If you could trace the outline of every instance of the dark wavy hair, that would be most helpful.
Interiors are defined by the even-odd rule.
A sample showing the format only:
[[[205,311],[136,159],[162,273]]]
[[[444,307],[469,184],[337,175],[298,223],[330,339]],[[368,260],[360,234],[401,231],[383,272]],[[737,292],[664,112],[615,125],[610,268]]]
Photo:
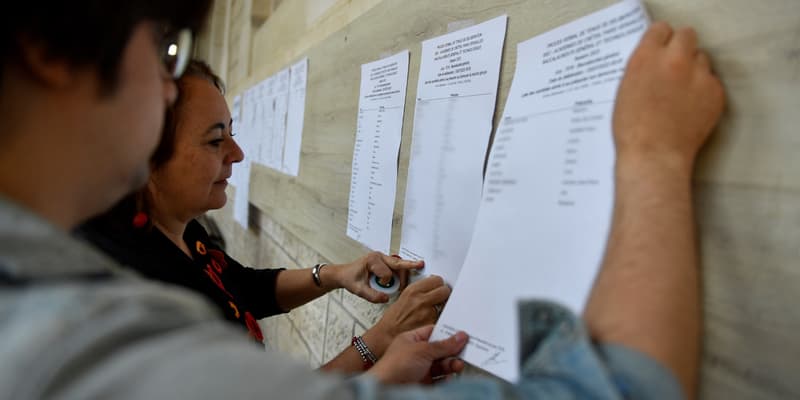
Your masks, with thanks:
[[[78,67],[89,66],[96,68],[104,85],[104,90],[111,91],[115,88],[121,56],[136,26],[142,21],[152,21],[162,25],[167,29],[190,28],[195,34],[201,28],[210,9],[211,0],[125,0],[121,1],[105,0],[51,0],[37,1],[22,0],[5,2],[0,17],[0,75],[5,67],[13,63],[24,65],[20,57],[20,51],[24,41],[40,44],[44,47],[50,57],[63,59]]]
[[[181,110],[186,102],[186,79],[191,77],[204,79],[211,83],[224,95],[225,93],[225,87],[222,81],[212,70],[208,64],[200,60],[194,59],[189,62],[183,75],[176,82],[178,89],[178,95],[174,104],[168,108],[165,115],[164,124],[160,141],[151,159],[151,166],[152,170],[156,170],[162,166],[172,157],[174,150],[174,145],[178,120]]]
[[[212,83],[224,96],[225,90],[224,83],[213,71],[208,64],[194,58],[189,62],[184,73],[176,82],[178,89],[178,95],[175,102],[166,110],[163,129],[160,141],[150,160],[151,172],[159,169],[173,157],[178,122],[182,115],[181,111],[187,102],[186,89],[188,78],[200,78]],[[126,197],[120,203],[120,207],[115,207],[114,214],[123,213],[127,219],[132,209],[137,213],[150,214],[152,200],[151,200],[146,186]],[[147,225],[149,229],[152,225],[152,220],[148,218]]]

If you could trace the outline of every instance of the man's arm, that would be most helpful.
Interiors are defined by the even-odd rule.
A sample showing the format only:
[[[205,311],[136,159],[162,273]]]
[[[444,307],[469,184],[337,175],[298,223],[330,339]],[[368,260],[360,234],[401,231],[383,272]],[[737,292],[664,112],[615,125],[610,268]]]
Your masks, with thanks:
[[[620,87],[613,123],[617,151],[615,203],[611,230],[603,266],[592,291],[584,316],[591,333],[598,341],[622,344],[652,356],[675,373],[688,397],[693,399],[696,389],[701,327],[699,267],[692,204],[691,178],[696,155],[720,117],[724,103],[724,93],[720,81],[712,74],[707,56],[697,48],[696,34],[690,28],[673,32],[667,23],[655,23],[648,31],[631,59]]]

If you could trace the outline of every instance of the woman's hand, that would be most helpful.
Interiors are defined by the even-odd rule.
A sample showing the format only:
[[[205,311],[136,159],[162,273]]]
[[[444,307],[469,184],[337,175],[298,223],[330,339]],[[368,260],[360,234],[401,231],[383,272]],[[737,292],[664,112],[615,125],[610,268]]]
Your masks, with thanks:
[[[374,274],[383,282],[387,282],[393,277],[393,270],[401,280],[401,285],[406,281],[407,271],[421,268],[425,265],[423,261],[411,261],[389,256],[379,252],[372,252],[349,264],[331,265],[323,268],[324,273],[330,271],[337,286],[343,288],[356,295],[374,303],[384,303],[389,300],[389,296],[371,288],[369,284],[370,273]]]
[[[378,323],[367,331],[364,336],[371,350],[377,357],[381,357],[390,343],[400,334],[423,326],[435,323],[443,305],[449,297],[451,290],[440,276],[430,276],[415,282],[402,291],[397,301],[388,308]]]

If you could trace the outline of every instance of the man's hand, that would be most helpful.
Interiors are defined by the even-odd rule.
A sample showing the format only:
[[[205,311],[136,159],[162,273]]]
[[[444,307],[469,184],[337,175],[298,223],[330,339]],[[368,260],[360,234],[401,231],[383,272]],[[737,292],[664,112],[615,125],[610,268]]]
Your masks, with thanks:
[[[694,30],[686,28],[675,31],[665,22],[656,22],[647,31],[630,59],[618,93],[613,125],[617,151],[618,165],[629,162],[654,164],[658,168],[668,168],[681,174],[690,174],[698,151],[709,135],[721,115],[724,105],[724,90],[719,80],[712,72],[708,56],[698,48],[698,39]]]
[[[439,377],[461,372],[464,367],[463,361],[453,358],[463,349],[467,342],[467,335],[463,332],[459,332],[445,340],[433,342],[427,342],[433,330],[433,324],[398,335],[378,363],[367,372],[385,384],[424,383],[432,383],[433,379]]]

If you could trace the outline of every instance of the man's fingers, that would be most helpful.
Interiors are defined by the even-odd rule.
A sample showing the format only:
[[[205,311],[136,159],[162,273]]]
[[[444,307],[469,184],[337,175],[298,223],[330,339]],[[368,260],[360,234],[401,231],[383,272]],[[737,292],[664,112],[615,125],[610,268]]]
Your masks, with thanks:
[[[697,52],[695,57],[696,63],[701,71],[706,71],[711,72],[711,64],[708,54],[701,50]]]
[[[436,360],[444,358],[453,357],[460,353],[466,344],[468,338],[465,332],[461,331],[450,337],[444,340],[432,342],[429,343],[430,357],[431,355],[432,360]]]
[[[461,360],[457,358],[446,358],[434,363],[431,368],[431,377],[436,378],[443,376],[450,375],[456,373],[461,373],[465,367],[465,363]]]
[[[641,39],[642,43],[648,43],[660,46],[666,46],[673,34],[673,30],[671,26],[665,22],[661,21],[652,24]]]
[[[675,32],[669,45],[673,49],[687,55],[694,56],[697,51],[697,46],[698,40],[696,31],[692,28],[689,27],[683,28]]]
[[[456,373],[460,373],[464,370],[466,365],[464,361],[460,359],[452,359],[449,363],[450,371],[448,372],[449,374]]]

